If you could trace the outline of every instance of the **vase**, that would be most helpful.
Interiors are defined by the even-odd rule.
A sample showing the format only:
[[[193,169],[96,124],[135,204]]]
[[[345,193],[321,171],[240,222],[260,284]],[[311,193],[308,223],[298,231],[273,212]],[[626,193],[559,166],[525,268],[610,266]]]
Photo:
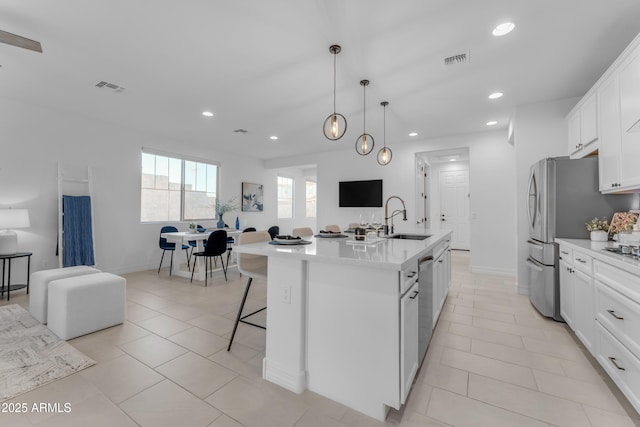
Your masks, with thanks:
[[[218,229],[224,228],[225,223],[224,222],[222,218],[222,216],[220,216],[218,221],[216,225]]]
[[[608,240],[608,234],[606,231],[600,230],[595,230],[590,232],[590,240],[594,241],[605,242]]]

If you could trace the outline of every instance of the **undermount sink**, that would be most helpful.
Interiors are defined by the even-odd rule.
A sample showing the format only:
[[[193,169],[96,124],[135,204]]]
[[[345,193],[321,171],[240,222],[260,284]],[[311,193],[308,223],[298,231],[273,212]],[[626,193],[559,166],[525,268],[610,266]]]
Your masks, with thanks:
[[[393,235],[388,237],[388,238],[393,239],[414,240],[424,240],[429,237],[431,236],[429,235],[424,235],[404,234],[395,234]]]

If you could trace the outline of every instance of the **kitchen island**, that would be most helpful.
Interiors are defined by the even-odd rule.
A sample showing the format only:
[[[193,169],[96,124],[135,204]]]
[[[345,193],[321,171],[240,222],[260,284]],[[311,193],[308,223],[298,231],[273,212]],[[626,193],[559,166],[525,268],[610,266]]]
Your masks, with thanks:
[[[267,316],[266,347],[263,363],[263,378],[298,393],[308,389],[377,419],[384,420],[390,407],[398,409],[404,403],[421,360],[418,356],[418,300],[423,297],[434,301],[433,313],[439,314],[444,298],[434,298],[432,289],[420,296],[418,290],[418,261],[448,252],[451,231],[431,231],[422,229],[413,233],[429,236],[423,240],[387,238],[377,242],[355,243],[352,238],[309,238],[312,244],[290,246],[261,243],[236,246],[234,252],[268,256]],[[441,262],[439,279],[448,283],[439,284],[445,297],[450,275],[450,263]],[[435,321],[428,324],[435,328]]]

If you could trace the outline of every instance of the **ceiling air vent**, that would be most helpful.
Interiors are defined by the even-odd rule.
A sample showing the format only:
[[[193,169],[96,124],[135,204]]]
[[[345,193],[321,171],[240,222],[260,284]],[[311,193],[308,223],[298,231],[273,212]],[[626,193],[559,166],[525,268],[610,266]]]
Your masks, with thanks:
[[[468,51],[466,52],[465,52],[454,55],[447,57],[444,58],[444,65],[446,66],[462,64],[470,62],[470,52]]]
[[[247,130],[243,129],[237,129],[232,132],[236,133],[240,133],[244,134],[248,132]]]
[[[118,93],[122,92],[126,89],[125,88],[108,82],[102,81],[101,81],[95,85],[96,87],[101,88],[108,88],[113,90]]]

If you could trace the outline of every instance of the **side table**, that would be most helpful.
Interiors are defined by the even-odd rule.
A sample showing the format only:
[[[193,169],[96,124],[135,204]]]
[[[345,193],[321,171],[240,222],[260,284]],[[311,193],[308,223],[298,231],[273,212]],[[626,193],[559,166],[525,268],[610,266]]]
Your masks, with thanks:
[[[0,289],[0,298],[3,298],[6,291],[7,295],[7,300],[10,301],[10,292],[21,289],[26,288],[27,295],[29,292],[30,268],[30,260],[32,253],[28,252],[19,252],[15,254],[0,255],[0,260],[2,260],[2,279]],[[11,284],[11,264],[13,259],[23,258],[27,256],[27,279],[26,284]],[[7,274],[5,274],[5,267],[8,262]],[[5,281],[5,277],[6,275],[6,284]]]

